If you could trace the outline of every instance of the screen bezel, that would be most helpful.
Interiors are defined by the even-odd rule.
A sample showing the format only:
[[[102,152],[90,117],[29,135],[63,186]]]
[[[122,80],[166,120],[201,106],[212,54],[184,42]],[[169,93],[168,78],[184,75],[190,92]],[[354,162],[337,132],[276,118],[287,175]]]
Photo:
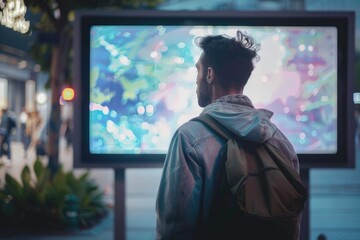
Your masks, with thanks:
[[[77,96],[75,103],[75,120],[74,167],[115,168],[140,167],[161,167],[165,158],[165,154],[92,154],[89,150],[89,95],[90,37],[90,27],[96,25],[235,25],[258,26],[326,26],[337,27],[338,33],[338,70],[337,95],[338,102],[337,117],[337,152],[333,154],[298,154],[301,168],[321,168],[344,167],[354,167],[354,126],[354,105],[352,99],[352,94],[354,90],[354,51],[354,12],[264,12],[192,11],[136,11],[104,12],[86,11],[84,12],[77,12],[75,26],[75,67],[74,85]]]

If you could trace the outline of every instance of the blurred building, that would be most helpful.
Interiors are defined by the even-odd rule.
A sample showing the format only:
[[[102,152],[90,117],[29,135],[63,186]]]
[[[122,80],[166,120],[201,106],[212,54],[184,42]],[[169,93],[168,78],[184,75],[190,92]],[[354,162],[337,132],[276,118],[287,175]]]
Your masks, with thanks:
[[[163,3],[158,9],[165,10],[238,10],[247,11],[272,10],[304,10],[304,0],[240,0],[202,0],[195,0],[197,1],[189,0],[168,0]]]
[[[31,57],[31,47],[36,38],[36,34],[35,32],[24,34],[0,24],[0,104],[0,108],[7,108],[12,116],[16,119],[17,129],[20,129],[21,123],[24,119],[19,117],[23,110],[30,111],[38,110],[43,114],[44,110],[42,109],[45,102],[37,101],[37,96],[43,89],[44,82],[47,82],[47,74],[42,72],[41,71],[41,66],[35,63]],[[32,15],[28,10],[24,18],[29,21],[32,28],[33,28],[39,17]],[[21,138],[21,131],[16,131],[16,134],[12,138],[18,142]]]

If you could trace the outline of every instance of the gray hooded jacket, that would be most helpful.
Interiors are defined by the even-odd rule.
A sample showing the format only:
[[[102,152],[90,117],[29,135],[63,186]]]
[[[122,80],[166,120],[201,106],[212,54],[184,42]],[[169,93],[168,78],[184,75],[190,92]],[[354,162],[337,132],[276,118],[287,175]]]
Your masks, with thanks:
[[[156,239],[193,239],[199,225],[208,217],[212,200],[219,184],[215,181],[220,170],[222,150],[226,144],[222,138],[217,136],[201,123],[196,121],[189,121],[180,127],[173,136],[164,165],[163,172],[159,188],[156,205],[157,216]],[[222,97],[205,107],[201,114],[209,114],[238,136],[249,141],[261,143],[267,141],[284,153],[291,162],[295,169],[299,172],[299,164],[297,156],[291,144],[283,134],[270,120],[273,113],[267,110],[254,108],[249,98],[243,95],[228,95]]]

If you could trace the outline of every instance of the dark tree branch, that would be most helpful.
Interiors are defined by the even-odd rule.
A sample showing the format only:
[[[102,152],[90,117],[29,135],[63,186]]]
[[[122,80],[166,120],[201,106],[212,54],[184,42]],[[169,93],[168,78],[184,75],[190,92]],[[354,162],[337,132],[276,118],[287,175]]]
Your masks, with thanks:
[[[72,7],[72,2],[70,2],[66,0],[57,0],[58,9],[60,10],[60,18],[58,22],[59,24],[59,28],[63,30],[67,24],[68,22],[68,14],[70,10],[73,6]]]
[[[53,11],[50,7],[49,4],[48,4],[43,0],[37,0],[37,2],[42,11],[44,11],[52,22],[57,30],[59,30],[58,21],[55,17],[53,13]]]

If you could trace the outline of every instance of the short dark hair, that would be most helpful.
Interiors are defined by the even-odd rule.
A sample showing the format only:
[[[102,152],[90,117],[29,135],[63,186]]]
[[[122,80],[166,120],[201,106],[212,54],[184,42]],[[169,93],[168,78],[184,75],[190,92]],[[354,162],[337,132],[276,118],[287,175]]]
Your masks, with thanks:
[[[196,44],[204,51],[204,60],[205,72],[208,67],[212,67],[217,77],[219,77],[223,87],[229,89],[234,87],[239,88],[243,88],[246,84],[254,68],[254,60],[259,60],[257,53],[260,47],[260,45],[255,42],[253,38],[237,30],[237,34],[236,38],[231,38],[225,35],[218,35],[201,37],[196,40]]]

